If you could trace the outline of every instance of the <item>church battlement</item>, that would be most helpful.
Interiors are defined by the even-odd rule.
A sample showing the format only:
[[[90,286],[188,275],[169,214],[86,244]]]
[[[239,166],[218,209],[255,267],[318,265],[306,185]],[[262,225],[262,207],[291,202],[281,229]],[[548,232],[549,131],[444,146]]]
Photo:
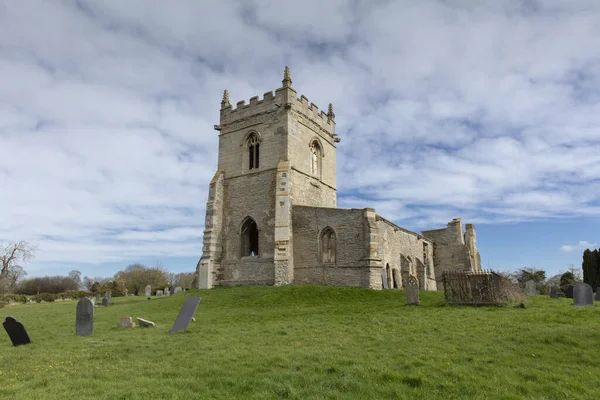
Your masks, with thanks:
[[[333,105],[329,104],[327,112],[319,109],[315,103],[309,102],[308,98],[303,95],[297,98],[297,93],[291,86],[291,80],[288,67],[286,67],[284,73],[283,86],[273,91],[265,92],[261,100],[258,96],[250,97],[248,105],[245,100],[241,100],[236,103],[234,108],[229,100],[229,92],[225,90],[221,104],[220,117],[220,124],[214,128],[220,130],[236,122],[250,118],[254,116],[270,113],[282,108],[286,110],[293,110],[300,114],[318,127],[332,137],[335,142],[339,142],[335,130],[335,115],[333,111]]]

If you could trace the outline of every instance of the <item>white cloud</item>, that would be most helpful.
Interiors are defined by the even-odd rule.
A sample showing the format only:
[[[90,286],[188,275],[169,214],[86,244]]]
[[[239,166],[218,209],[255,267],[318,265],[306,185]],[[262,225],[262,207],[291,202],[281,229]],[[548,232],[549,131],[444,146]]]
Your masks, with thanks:
[[[581,241],[576,245],[562,245],[560,249],[564,252],[572,252],[576,250],[578,251],[588,249],[593,249],[598,247],[598,243],[592,243],[585,241]]]
[[[322,108],[332,101],[337,117],[339,206],[372,206],[386,218],[424,229],[443,226],[457,215],[471,222],[510,222],[600,214],[600,57],[593,38],[600,37],[600,4],[596,1],[477,2],[469,5],[454,1],[345,1],[288,3],[266,0],[242,2],[132,0],[47,2],[32,0],[0,5],[0,205],[0,240],[26,239],[39,244],[38,262],[120,261],[148,255],[199,257],[208,183],[216,169],[217,135],[211,127],[218,122],[221,90],[230,89],[232,103],[279,87],[284,64],[291,65],[293,86]]]

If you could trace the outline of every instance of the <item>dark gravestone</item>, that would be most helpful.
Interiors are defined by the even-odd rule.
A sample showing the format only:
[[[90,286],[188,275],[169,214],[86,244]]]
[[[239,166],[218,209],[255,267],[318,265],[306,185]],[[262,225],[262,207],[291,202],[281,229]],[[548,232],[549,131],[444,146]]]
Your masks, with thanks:
[[[382,288],[384,289],[388,289],[387,276],[386,270],[384,269],[382,269],[381,272],[382,284]]]
[[[575,306],[594,306],[593,289],[589,284],[585,283],[578,283],[573,290],[573,297]]]
[[[170,294],[171,295],[175,294],[175,287],[173,286],[171,286],[169,290]]]
[[[106,307],[109,305],[109,301],[106,297],[102,299],[102,304],[105,308]]]
[[[31,340],[23,324],[19,322],[12,317],[8,316],[3,323],[3,325],[11,340],[13,345],[17,346],[31,343]]]
[[[172,333],[187,329],[202,298],[200,297],[188,296],[186,299],[172,328],[169,333]]]
[[[558,288],[555,286],[551,286],[550,289],[550,298],[558,299]]]
[[[574,287],[570,285],[566,288],[565,293],[565,297],[568,298],[573,298],[573,293]]]
[[[596,301],[600,301],[600,287],[598,287],[595,295],[595,299]]]
[[[76,313],[76,336],[87,336],[93,334],[94,310],[94,306],[91,300],[87,298],[81,298],[77,304]]]

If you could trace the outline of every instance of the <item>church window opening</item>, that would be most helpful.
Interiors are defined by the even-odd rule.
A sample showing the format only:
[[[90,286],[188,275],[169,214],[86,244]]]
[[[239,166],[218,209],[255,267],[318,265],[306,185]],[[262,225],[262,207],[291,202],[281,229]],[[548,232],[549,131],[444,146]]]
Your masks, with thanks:
[[[321,261],[324,263],[335,263],[335,250],[336,238],[335,233],[332,228],[329,227],[324,229],[321,235]]]
[[[248,218],[244,223],[241,230],[242,250],[242,256],[258,256],[258,248],[259,238],[257,224],[252,218]]]
[[[321,149],[318,142],[317,141],[313,141],[311,145],[311,174],[318,177],[320,174],[321,151]]]
[[[427,243],[423,243],[423,263],[426,265],[428,265],[428,245]]]
[[[256,134],[253,134],[249,137],[248,142],[249,164],[249,169],[255,169],[259,168],[260,150],[260,144],[258,138]]]

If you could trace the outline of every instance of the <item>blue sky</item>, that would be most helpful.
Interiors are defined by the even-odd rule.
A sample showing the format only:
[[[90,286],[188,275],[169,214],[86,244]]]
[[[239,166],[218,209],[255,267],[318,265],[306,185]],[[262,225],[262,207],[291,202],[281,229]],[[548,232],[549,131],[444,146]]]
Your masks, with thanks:
[[[567,269],[567,264],[581,265],[581,253],[585,247],[596,247],[600,204],[600,57],[596,44],[600,33],[600,1],[515,1],[333,1],[324,2],[152,0],[58,1],[29,0],[0,2],[0,242],[26,240],[39,246],[35,259],[25,265],[29,275],[60,274],[75,268],[90,276],[111,276],[131,262],[160,263],[173,272],[193,271],[201,254],[203,225],[208,184],[216,169],[217,125],[223,89],[229,89],[232,104],[280,87],[284,65],[290,65],[294,88],[322,108],[334,103],[338,135],[338,207],[373,207],[383,216],[414,231],[443,227],[455,216],[475,225],[483,266],[507,271],[526,266],[546,269],[550,275]]]

